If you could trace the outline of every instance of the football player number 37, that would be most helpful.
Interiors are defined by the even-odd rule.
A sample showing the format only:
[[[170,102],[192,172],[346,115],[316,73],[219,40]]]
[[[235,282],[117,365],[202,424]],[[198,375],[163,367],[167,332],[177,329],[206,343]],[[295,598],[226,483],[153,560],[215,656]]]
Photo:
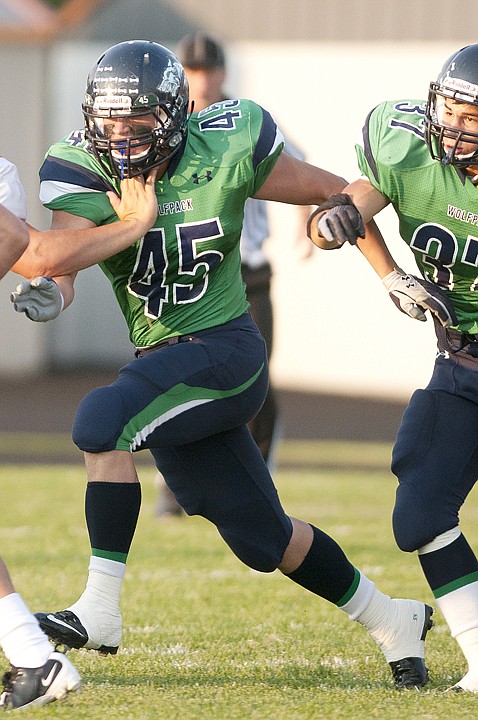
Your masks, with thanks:
[[[218,218],[196,222],[180,224],[176,226],[177,247],[166,248],[164,228],[153,228],[145,235],[140,244],[134,269],[128,284],[128,291],[134,296],[142,299],[145,303],[144,312],[147,317],[157,319],[161,316],[165,303],[182,304],[193,303],[203,296],[207,289],[209,272],[223,260],[224,254],[213,247],[214,241],[224,236],[221,224]]]

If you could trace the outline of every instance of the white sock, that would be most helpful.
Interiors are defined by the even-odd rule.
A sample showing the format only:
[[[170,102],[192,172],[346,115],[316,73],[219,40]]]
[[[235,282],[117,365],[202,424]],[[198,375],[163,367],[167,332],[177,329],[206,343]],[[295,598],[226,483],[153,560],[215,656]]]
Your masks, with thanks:
[[[456,639],[468,663],[469,670],[456,685],[467,691],[478,693],[478,665],[477,661],[478,649],[478,628],[472,628],[457,635]]]
[[[474,582],[455,590],[437,599],[436,602],[450,629],[452,637],[455,637],[467,661],[469,669],[468,675],[474,677],[474,691],[478,692],[478,582]]]
[[[42,632],[36,619],[26,606],[20,595],[15,592],[0,599],[0,643],[5,654],[12,665],[16,667],[35,668],[43,666],[54,649],[46,635]]]
[[[350,619],[355,621],[362,614],[369,604],[376,589],[374,583],[359,571],[360,576],[358,585],[352,597],[344,604],[340,606],[340,609],[347,613]]]
[[[478,582],[474,582],[456,589],[436,599],[436,603],[443,615],[450,629],[452,637],[456,637],[460,634],[468,630],[478,627]]]
[[[87,584],[85,590],[77,601],[67,609],[75,613],[86,630],[89,638],[86,647],[96,648],[102,645],[114,647],[120,645],[122,634],[122,619],[119,605],[121,588],[126,566],[122,563],[92,556],[90,562]]]
[[[356,616],[351,618],[366,627],[372,635],[378,631],[385,625],[387,625],[390,617],[390,610],[391,598],[377,589],[372,582],[372,591],[369,596],[369,601],[365,607]]]
[[[372,581],[361,574],[359,585],[355,593],[347,603],[341,607],[352,619],[366,627],[374,640],[380,647],[387,661],[393,662],[406,657],[424,657],[424,642],[420,640],[423,629],[424,615],[424,605],[418,601],[402,599],[393,599],[378,590]]]
[[[116,615],[120,614],[119,606],[121,589],[126,567],[124,563],[92,556],[89,565],[88,578],[85,590],[77,601],[67,609],[74,612],[82,619],[82,612],[86,611],[88,615],[97,608],[101,608],[102,611]]]

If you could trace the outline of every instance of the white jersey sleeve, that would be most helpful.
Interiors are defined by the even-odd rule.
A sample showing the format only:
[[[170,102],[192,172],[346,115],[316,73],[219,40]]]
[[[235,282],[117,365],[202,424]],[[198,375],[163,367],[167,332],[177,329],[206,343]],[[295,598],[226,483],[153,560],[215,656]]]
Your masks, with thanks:
[[[27,213],[25,191],[21,182],[19,176],[16,166],[4,158],[0,157],[0,203],[13,214],[19,218],[25,220]]]

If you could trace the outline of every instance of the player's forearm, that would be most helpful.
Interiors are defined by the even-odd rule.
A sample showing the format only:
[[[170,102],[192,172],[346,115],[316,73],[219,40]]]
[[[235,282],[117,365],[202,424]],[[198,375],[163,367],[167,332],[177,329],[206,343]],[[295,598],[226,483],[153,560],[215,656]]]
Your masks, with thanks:
[[[366,230],[365,238],[358,238],[357,245],[361,252],[381,279],[391,272],[397,265],[386,245],[382,235],[374,221],[371,221],[365,226]]]
[[[72,274],[105,260],[130,246],[142,237],[147,228],[138,221],[130,219],[98,227],[75,229],[56,229],[42,232],[30,227],[30,243],[27,249],[12,269],[27,278],[33,278],[37,276],[49,276],[54,277]]]
[[[14,215],[5,208],[0,205],[0,277],[4,276],[18,259],[28,246],[28,231],[25,222]]]

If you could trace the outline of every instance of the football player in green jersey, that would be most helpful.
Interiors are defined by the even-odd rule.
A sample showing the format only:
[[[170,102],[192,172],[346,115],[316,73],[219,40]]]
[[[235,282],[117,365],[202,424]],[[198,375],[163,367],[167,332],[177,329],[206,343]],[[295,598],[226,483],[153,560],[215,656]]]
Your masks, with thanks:
[[[283,153],[283,139],[270,114],[249,100],[224,100],[189,116],[188,86],[184,70],[172,52],[153,42],[133,41],[117,44],[101,56],[89,75],[84,103],[85,132],[75,132],[51,148],[40,171],[42,200],[53,212],[54,230],[109,232],[124,211],[105,193],[120,192],[125,177],[140,184],[137,190],[146,207],[149,196],[141,178],[155,168],[156,216],[130,247],[124,247],[99,263],[110,281],[129,328],[137,358],[121,369],[117,380],[88,394],[79,405],[73,427],[74,442],[84,451],[87,471],[86,513],[91,549],[87,586],[81,597],[64,611],[36,614],[42,627],[56,643],[116,654],[121,638],[120,590],[142,498],[133,458],[133,452],[149,449],[160,472],[187,513],[208,518],[241,562],[263,573],[279,570],[299,585],[330,601],[368,629],[390,664],[397,687],[423,686],[429,678],[424,661],[424,640],[431,623],[432,608],[417,600],[391,599],[350,563],[337,543],[321,530],[285,514],[265,462],[246,425],[263,404],[268,382],[266,346],[249,314],[241,272],[239,246],[245,201],[249,196],[297,204],[317,204],[345,186],[343,179]],[[61,244],[46,253],[49,275],[56,277],[67,306],[73,295],[71,247]],[[43,272],[43,265],[26,253],[21,270],[30,278]],[[22,294],[28,292],[30,308],[34,305],[35,292],[21,286],[12,299],[20,311]]]
[[[445,63],[436,82],[431,82],[427,102],[408,100],[382,103],[369,114],[364,129],[363,144],[356,147],[363,177],[349,185],[338,197],[329,200],[312,215],[309,224],[312,240],[322,248],[341,247],[345,241],[356,242],[381,278],[397,307],[417,320],[426,320],[425,311],[431,310],[439,345],[433,374],[427,389],[416,390],[403,417],[393,452],[392,469],[399,481],[393,517],[394,534],[400,548],[408,552],[417,551],[421,567],[439,606],[469,665],[466,674],[452,688],[478,693],[478,560],[459,527],[459,511],[478,478],[478,231],[478,61],[478,43],[458,50]],[[411,249],[423,278],[415,278],[398,268],[379,236],[364,238],[363,225],[390,202],[399,217],[401,236]]]

